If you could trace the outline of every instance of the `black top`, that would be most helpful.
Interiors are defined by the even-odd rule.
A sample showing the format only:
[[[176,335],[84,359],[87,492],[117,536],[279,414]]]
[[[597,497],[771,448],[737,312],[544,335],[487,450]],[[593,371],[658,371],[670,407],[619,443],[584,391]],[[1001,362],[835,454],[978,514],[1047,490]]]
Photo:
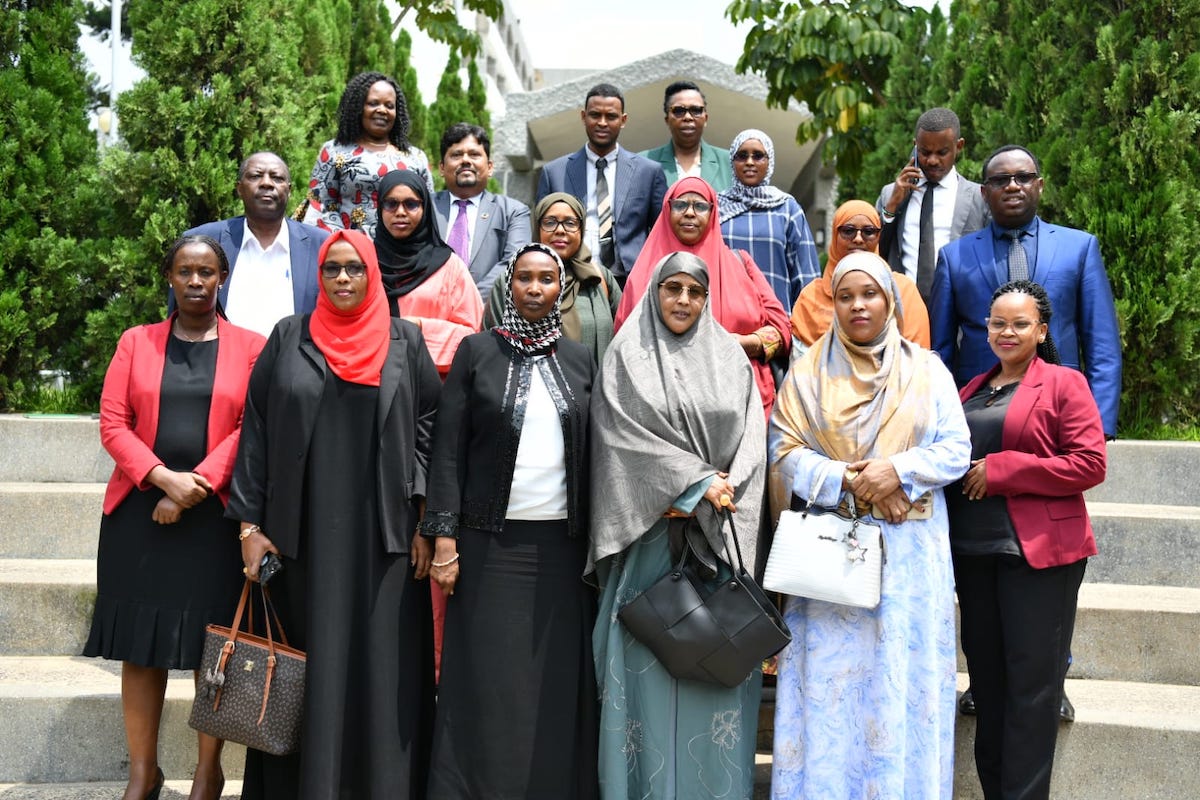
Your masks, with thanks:
[[[951,550],[958,555],[1021,555],[1019,543],[1009,514],[1006,497],[990,494],[979,500],[969,500],[963,493],[963,482],[961,478],[945,489],[950,525]],[[972,441],[972,461],[1001,451],[1004,419],[1018,383],[1011,383],[994,390],[985,382],[975,394],[963,403],[964,410]]]
[[[178,471],[191,471],[206,457],[208,420],[216,370],[216,360],[219,340],[188,342],[170,334],[168,340],[160,390],[159,419],[153,450],[167,469]]]

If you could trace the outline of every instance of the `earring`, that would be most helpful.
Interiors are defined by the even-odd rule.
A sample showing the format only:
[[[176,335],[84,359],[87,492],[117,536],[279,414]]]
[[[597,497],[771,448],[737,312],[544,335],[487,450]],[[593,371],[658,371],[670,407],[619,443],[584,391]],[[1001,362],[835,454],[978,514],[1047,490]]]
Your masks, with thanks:
[[[1044,343],[1045,341],[1045,337],[1040,337],[1038,341],[1040,343]]]

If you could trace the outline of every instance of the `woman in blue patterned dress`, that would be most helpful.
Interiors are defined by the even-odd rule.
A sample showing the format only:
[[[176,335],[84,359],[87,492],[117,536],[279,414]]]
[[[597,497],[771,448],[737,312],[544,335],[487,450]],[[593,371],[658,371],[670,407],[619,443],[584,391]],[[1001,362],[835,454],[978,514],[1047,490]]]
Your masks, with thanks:
[[[878,608],[864,609],[789,596],[784,612],[794,640],[781,654],[776,700],[772,794],[781,800],[849,800],[853,798],[923,800],[952,797],[955,701],[955,642],[953,588],[944,487],[967,471],[972,447],[952,377],[934,354],[901,338],[895,320],[895,288],[888,265],[874,253],[858,252],[844,257],[833,274],[834,324],[792,367],[776,405],[770,425],[771,497],[775,512],[799,500],[828,508],[838,506],[849,491],[882,529],[886,556]]]

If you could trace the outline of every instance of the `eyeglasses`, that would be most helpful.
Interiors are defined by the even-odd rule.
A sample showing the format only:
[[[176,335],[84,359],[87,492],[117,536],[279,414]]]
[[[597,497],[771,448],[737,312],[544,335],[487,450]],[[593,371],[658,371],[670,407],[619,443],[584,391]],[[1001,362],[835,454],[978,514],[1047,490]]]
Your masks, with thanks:
[[[1005,189],[1014,179],[1018,185],[1024,187],[1029,185],[1039,177],[1038,173],[1022,172],[1024,173],[1004,174],[992,175],[984,179],[984,183],[989,187],[993,189]]]
[[[539,221],[539,226],[542,231],[549,233],[554,231],[561,226],[566,232],[571,233],[579,231],[582,223],[575,217],[558,218],[551,216],[545,216]]]
[[[389,213],[395,213],[402,205],[406,211],[411,213],[423,208],[423,202],[414,198],[400,200],[389,198],[380,202],[380,207],[385,211]]]
[[[1001,318],[989,318],[985,320],[989,331],[993,333],[1001,333],[1010,328],[1017,334],[1022,335],[1026,333],[1032,328],[1041,322],[1022,319],[1013,321],[1009,321]]]
[[[680,295],[686,292],[688,299],[692,301],[697,301],[702,300],[707,296],[708,292],[705,288],[697,285],[685,285],[677,281],[666,281],[658,283],[658,287],[671,299],[678,299]]]
[[[694,118],[698,118],[706,114],[706,108],[703,106],[688,106],[679,105],[673,106],[669,109],[671,115],[678,119],[682,119],[689,114]]]
[[[362,277],[365,275],[367,267],[364,263],[356,262],[345,264],[340,264],[330,263],[322,264],[320,268],[322,276],[326,279],[331,280],[337,279],[343,271],[352,279]]]
[[[864,240],[876,238],[880,234],[881,228],[872,226],[857,227],[853,225],[847,224],[838,227],[837,230],[841,238],[847,241],[853,241],[860,233]]]
[[[692,208],[697,215],[704,215],[709,213],[713,205],[706,201],[700,200],[693,200],[675,199],[670,201],[669,208],[674,212],[680,214],[686,213],[689,208]]]
[[[763,151],[749,151],[739,150],[732,157],[734,161],[741,162],[756,162],[769,160],[769,155]]]

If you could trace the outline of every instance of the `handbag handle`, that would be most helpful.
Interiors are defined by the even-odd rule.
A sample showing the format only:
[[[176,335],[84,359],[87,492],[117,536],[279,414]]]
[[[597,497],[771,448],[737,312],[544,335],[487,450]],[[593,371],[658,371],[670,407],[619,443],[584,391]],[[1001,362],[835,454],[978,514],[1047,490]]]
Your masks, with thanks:
[[[724,508],[724,516],[728,521],[730,529],[730,537],[724,540],[726,558],[732,566],[732,559],[730,558],[729,543],[729,538],[732,538],[737,557],[737,564],[740,571],[745,572],[743,557],[737,537],[736,530],[733,519],[733,514],[728,508]]]
[[[802,513],[805,517],[815,504],[815,499],[821,486],[827,479],[833,468],[834,460],[828,459],[815,472],[807,503]],[[858,519],[856,504],[853,492],[844,490],[838,495],[847,497],[848,505],[852,519]]]

